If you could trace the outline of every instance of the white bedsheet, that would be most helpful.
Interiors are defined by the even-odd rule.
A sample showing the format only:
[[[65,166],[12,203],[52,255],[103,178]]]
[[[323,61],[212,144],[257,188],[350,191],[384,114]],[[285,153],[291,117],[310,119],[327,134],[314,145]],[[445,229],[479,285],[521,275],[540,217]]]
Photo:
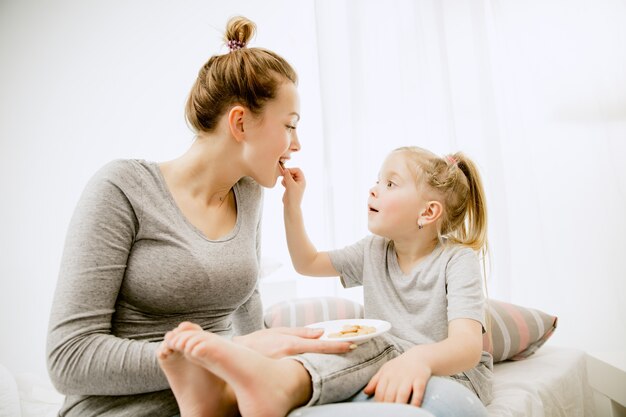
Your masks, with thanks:
[[[585,353],[577,349],[544,346],[536,353],[523,361],[501,363],[496,365],[494,373],[494,400],[488,407],[490,417],[593,417],[593,402],[592,392],[587,381]],[[47,378],[34,375],[23,374],[13,377],[5,368],[0,366],[0,417],[54,417],[60,406],[63,397],[55,391]]]
[[[576,349],[548,346],[542,346],[535,354],[524,360],[516,362],[508,362],[497,364],[494,371],[494,400],[488,407],[489,415],[493,417],[593,417],[594,413],[593,404],[593,395],[587,380],[585,353]]]

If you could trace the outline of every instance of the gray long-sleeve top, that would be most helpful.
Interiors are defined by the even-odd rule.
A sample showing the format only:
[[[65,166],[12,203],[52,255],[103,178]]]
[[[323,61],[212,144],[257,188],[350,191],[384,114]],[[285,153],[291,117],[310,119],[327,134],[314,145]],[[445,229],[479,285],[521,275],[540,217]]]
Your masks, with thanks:
[[[210,240],[186,219],[175,203],[156,163],[138,160],[117,160],[103,167],[88,183],[77,206],[69,227],[51,314],[47,342],[47,357],[49,373],[56,388],[67,396],[60,416],[171,416],[179,412],[175,400],[156,360],[155,352],[165,333],[186,320],[196,322],[206,330],[220,334],[229,334],[233,331],[244,333],[261,328],[262,309],[257,287],[262,196],[262,188],[249,178],[243,178],[234,187],[237,210],[236,225],[230,233],[217,240]]]

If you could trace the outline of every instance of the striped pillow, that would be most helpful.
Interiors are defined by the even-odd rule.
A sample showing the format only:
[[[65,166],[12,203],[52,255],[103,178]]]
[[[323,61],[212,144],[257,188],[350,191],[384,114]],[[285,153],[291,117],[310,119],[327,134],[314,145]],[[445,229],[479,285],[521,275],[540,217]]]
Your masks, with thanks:
[[[491,341],[488,333],[483,335],[483,349],[493,355],[494,363],[506,360],[519,360],[528,357],[541,347],[552,334],[557,325],[557,317],[545,313],[540,311],[496,300],[489,300],[489,320],[491,328]],[[316,322],[339,319],[358,318],[363,318],[363,308],[361,304],[345,299],[337,297],[315,297],[311,298],[296,299],[278,303],[267,309],[264,315],[264,322],[266,327],[277,327],[281,326],[290,327],[305,326]]]
[[[483,348],[492,354],[494,363],[506,360],[520,360],[526,358],[536,352],[547,340],[553,333],[557,325],[557,317],[548,314],[541,311],[495,300],[488,300],[491,331],[491,342],[488,333],[483,335]]]
[[[316,297],[312,298],[295,299],[278,303],[267,309],[264,315],[264,322],[266,327],[299,327],[318,322],[330,320],[342,319],[363,318],[363,308],[361,304],[345,299],[337,297]]]

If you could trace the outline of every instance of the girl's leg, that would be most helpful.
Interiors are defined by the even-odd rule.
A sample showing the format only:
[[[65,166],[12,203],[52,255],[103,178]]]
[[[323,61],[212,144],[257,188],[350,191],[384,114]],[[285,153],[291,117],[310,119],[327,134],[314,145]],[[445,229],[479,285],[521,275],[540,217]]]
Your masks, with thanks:
[[[311,378],[301,363],[287,359],[278,360],[267,358],[257,352],[231,342],[211,333],[195,330],[186,330],[167,336],[166,341],[169,349],[184,354],[185,358],[194,363],[200,365],[214,375],[224,381],[233,389],[239,411],[243,417],[264,417],[283,416],[296,407],[307,402],[311,395]]]
[[[460,383],[450,378],[434,376],[430,378],[425,391],[423,401],[421,408],[431,413],[437,417],[487,417],[488,413],[485,407],[475,393]],[[370,397],[361,392],[348,400],[352,402],[369,401],[374,401],[374,397]]]
[[[174,351],[168,348],[165,341],[157,351],[157,358],[161,367],[165,374],[179,406],[181,417],[220,416],[238,416],[237,406],[233,391],[224,381],[202,367],[186,359],[182,353]],[[202,330],[199,326],[189,323],[183,323],[171,333],[173,334],[186,330]]]
[[[468,388],[451,378],[441,377],[431,377],[425,390],[422,408],[430,412],[438,417],[487,417],[488,413],[486,408],[476,394]]]

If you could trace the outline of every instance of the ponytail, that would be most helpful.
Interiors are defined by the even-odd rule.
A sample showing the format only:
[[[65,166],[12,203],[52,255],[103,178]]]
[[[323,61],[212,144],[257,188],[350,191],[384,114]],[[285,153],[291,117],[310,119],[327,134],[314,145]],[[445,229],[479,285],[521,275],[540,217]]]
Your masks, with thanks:
[[[474,162],[461,152],[446,157],[450,170],[460,170],[467,183],[451,188],[452,192],[462,192],[466,189],[467,198],[459,198],[459,200],[464,201],[464,207],[459,207],[459,218],[449,218],[446,226],[448,230],[442,230],[442,234],[447,232],[448,237],[453,241],[470,247],[477,251],[482,251],[487,249],[487,212],[485,194],[480,175]],[[460,177],[457,182],[465,183]]]

